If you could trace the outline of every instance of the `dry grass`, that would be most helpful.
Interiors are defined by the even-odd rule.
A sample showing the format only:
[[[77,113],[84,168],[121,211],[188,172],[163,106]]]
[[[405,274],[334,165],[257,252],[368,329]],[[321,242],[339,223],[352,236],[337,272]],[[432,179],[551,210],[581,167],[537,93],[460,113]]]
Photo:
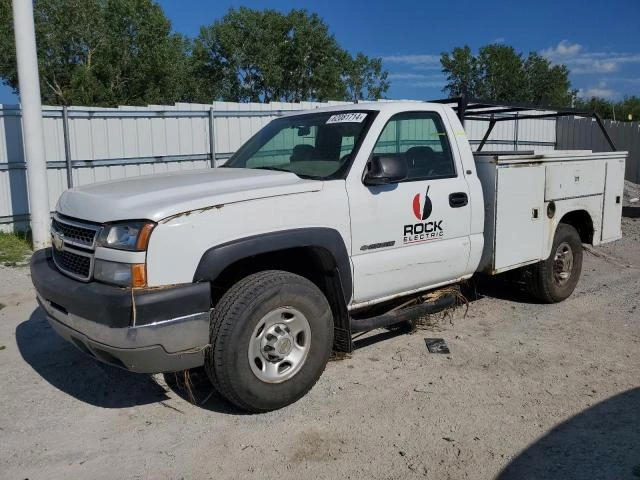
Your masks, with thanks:
[[[193,404],[197,404],[192,388],[192,383],[190,374],[189,370],[182,370],[184,371],[175,373],[175,378],[176,382],[180,388],[184,389],[186,393],[189,402]],[[180,377],[182,377],[182,382],[180,381]]]
[[[25,233],[8,233],[0,232],[0,263],[10,266],[21,265],[28,263],[28,259],[31,253],[31,244],[29,235]]]
[[[349,359],[353,356],[349,353],[332,350],[329,360],[331,362],[336,361],[340,361],[344,360]]]
[[[173,378],[171,382],[182,397],[192,404],[198,406],[202,406],[216,393],[203,367],[198,369],[186,370],[174,373]]]
[[[442,331],[445,323],[453,324],[453,315],[456,310],[461,307],[465,308],[463,316],[465,318],[469,307],[469,302],[460,291],[461,290],[457,287],[449,287],[431,292],[420,297],[416,300],[415,304],[430,302],[438,299],[446,295],[454,295],[457,301],[455,305],[440,312],[423,316],[411,321],[411,325],[414,331],[419,330]]]

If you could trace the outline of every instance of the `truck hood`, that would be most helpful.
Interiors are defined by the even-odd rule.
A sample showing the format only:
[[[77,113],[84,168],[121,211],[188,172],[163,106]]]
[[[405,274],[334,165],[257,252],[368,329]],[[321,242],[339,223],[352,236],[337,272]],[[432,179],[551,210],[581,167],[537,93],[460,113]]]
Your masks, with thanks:
[[[201,170],[144,176],[98,183],[69,189],[62,194],[55,209],[63,215],[100,223],[132,219],[145,219],[157,221],[176,214],[213,206],[254,199],[322,190],[323,181],[301,179],[293,173],[253,169],[219,168],[208,170]]]

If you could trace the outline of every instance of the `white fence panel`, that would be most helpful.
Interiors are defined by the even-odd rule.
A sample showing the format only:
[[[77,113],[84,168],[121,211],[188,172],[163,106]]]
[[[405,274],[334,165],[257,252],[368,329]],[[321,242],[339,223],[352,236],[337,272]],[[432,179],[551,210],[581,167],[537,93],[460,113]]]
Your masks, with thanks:
[[[52,211],[61,193],[68,188],[66,155],[72,163],[71,176],[73,185],[84,185],[107,180],[115,180],[134,176],[211,167],[212,161],[210,147],[213,143],[217,165],[224,163],[242,144],[283,111],[303,110],[345,103],[341,102],[319,103],[315,102],[289,103],[274,102],[269,104],[250,103],[215,102],[211,104],[189,104],[179,103],[171,106],[151,105],[144,107],[121,106],[117,108],[71,107],[67,108],[69,151],[65,151],[63,107],[43,107],[43,120],[45,143],[45,156],[48,168],[49,201]],[[14,225],[28,227],[28,206],[20,111],[18,106],[0,106],[0,229],[7,229]],[[512,122],[498,122],[483,150],[534,150],[553,149],[556,139],[555,120],[522,120],[516,125]],[[472,144],[476,149],[485,132],[489,122],[467,121],[466,128]],[[210,134],[211,115],[213,115],[213,142]]]

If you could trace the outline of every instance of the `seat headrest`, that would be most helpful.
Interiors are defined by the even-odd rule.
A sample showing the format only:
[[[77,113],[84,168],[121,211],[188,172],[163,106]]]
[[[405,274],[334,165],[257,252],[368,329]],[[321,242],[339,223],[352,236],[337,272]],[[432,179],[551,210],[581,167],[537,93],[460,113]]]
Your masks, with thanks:
[[[407,157],[411,156],[415,157],[426,156],[432,156],[435,152],[431,147],[427,146],[415,146],[408,149],[405,154]]]
[[[305,144],[300,144],[293,147],[291,158],[290,156],[290,161],[294,162],[297,161],[306,161],[311,160],[313,156],[315,151],[315,147],[311,145]]]

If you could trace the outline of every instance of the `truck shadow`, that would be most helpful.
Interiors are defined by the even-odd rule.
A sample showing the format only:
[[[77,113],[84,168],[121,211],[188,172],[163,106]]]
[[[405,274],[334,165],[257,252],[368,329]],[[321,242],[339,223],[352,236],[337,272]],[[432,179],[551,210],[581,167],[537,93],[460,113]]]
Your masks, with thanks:
[[[124,408],[162,402],[169,399],[166,388],[156,382],[151,375],[133,373],[101,363],[83,353],[57,335],[49,325],[41,308],[37,308],[31,314],[29,319],[18,325],[15,332],[17,345],[22,357],[40,376],[54,387],[79,400],[92,405],[104,408]],[[233,406],[217,395],[210,395],[206,402],[201,401],[213,388],[202,378],[191,374],[193,396],[195,401],[191,401],[189,391],[182,387],[179,379],[181,374],[165,374],[165,380],[169,389],[185,400],[207,409],[224,413],[241,414]],[[206,387],[208,391],[204,394]]]
[[[360,350],[370,346],[402,335],[406,335],[414,332],[413,328],[406,322],[386,328],[377,329],[371,332],[367,332],[358,336],[353,338],[353,349],[355,354],[357,350]]]
[[[528,294],[522,281],[514,275],[495,276],[483,275],[476,275],[468,281],[462,284],[460,292],[466,301],[471,304],[475,301],[485,298],[492,298],[520,303],[539,304],[544,303]],[[354,352],[398,336],[414,333],[416,331],[407,321],[392,326],[379,328],[372,331],[353,335],[353,341]]]
[[[472,302],[486,297],[515,302],[519,303],[536,304],[542,304],[543,302],[529,294],[526,290],[523,281],[518,277],[508,274],[493,276],[479,274],[475,275],[468,281],[462,285],[461,292],[468,301]]]
[[[506,466],[497,477],[497,480],[592,479],[631,479],[640,477],[640,386],[619,394],[593,406],[560,424],[527,448]]]
[[[153,403],[168,399],[164,389],[154,381],[151,376],[129,372],[97,362],[58,336],[49,325],[41,308],[36,308],[27,321],[18,325],[15,332],[17,346],[24,360],[45,380],[58,389],[86,403],[105,408],[123,408]]]
[[[622,209],[622,216],[629,218],[640,218],[640,206],[623,206]]]

